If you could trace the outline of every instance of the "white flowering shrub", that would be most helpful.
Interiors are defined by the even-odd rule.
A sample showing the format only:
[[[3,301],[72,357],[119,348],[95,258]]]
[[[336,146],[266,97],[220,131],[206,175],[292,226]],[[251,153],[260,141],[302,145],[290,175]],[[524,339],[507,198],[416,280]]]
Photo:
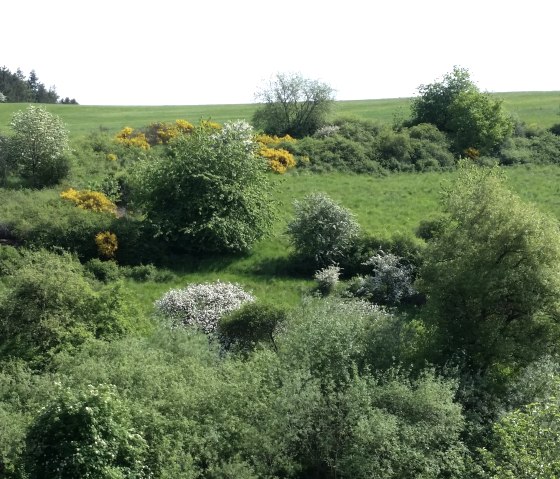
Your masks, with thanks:
[[[56,183],[69,172],[69,161],[66,154],[69,148],[68,132],[60,117],[50,113],[43,107],[31,105],[24,110],[16,111],[13,115],[10,125],[13,132],[9,144],[10,156],[15,167],[23,178],[30,179],[34,186],[48,186]]]
[[[333,136],[339,132],[340,130],[340,126],[336,125],[325,125],[317,130],[314,134],[313,136],[317,138],[323,138]]]
[[[396,305],[402,301],[416,294],[417,292],[412,285],[413,281],[413,266],[402,264],[401,258],[393,254],[383,252],[381,249],[377,254],[373,256],[363,264],[367,266],[372,266],[372,274],[361,278],[357,281],[358,287],[356,291],[356,296],[366,297],[372,301],[379,304]]]
[[[224,123],[221,129],[212,135],[212,138],[220,142],[232,142],[230,141],[238,142],[244,145],[247,151],[255,151],[257,145],[254,139],[255,135],[253,127],[245,120],[237,120],[233,121],[229,121]]]
[[[294,201],[295,214],[294,219],[288,224],[287,232],[298,256],[304,261],[310,262],[315,266],[322,267],[336,263],[343,258],[359,234],[359,225],[353,213],[340,205],[323,193],[314,193],[307,196],[301,201]]]
[[[317,282],[318,290],[324,295],[331,293],[335,288],[339,281],[341,269],[338,265],[331,265],[319,270],[315,273],[314,278]]]
[[[169,321],[172,328],[178,327],[193,326],[207,333],[213,333],[221,317],[228,313],[238,309],[244,304],[256,300],[253,296],[245,291],[237,284],[218,281],[211,283],[192,284],[182,289],[173,289],[164,294],[154,305],[157,314]]]
[[[0,102],[5,102],[7,101],[7,97],[0,91]]]

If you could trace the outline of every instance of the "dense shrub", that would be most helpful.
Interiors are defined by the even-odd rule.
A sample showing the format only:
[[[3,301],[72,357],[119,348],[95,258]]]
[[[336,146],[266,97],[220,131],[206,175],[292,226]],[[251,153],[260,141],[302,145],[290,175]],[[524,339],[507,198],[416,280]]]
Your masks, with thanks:
[[[97,338],[109,339],[118,337],[129,331],[133,330],[132,321],[141,321],[140,317],[128,317],[136,312],[119,288],[99,287],[87,279],[81,263],[68,254],[60,255],[43,251],[25,253],[21,265],[8,276],[4,295],[0,304],[0,356],[9,357],[17,357],[42,362],[61,350],[72,350],[90,339]]]
[[[217,330],[220,340],[225,347],[230,350],[240,352],[248,352],[253,350],[257,344],[262,343],[268,344],[275,347],[275,337],[284,325],[287,315],[283,309],[271,305],[254,302],[249,302],[238,309],[228,314],[222,315],[218,322]]]
[[[481,371],[506,381],[516,370],[556,348],[559,333],[557,320],[560,295],[560,237],[556,220],[540,213],[532,206],[524,203],[506,187],[497,169],[479,169],[465,166],[459,178],[445,190],[442,203],[447,218],[437,236],[429,241],[420,275],[422,288],[429,298],[428,305],[433,308],[430,316],[439,329],[440,360],[446,361],[454,354],[463,357],[469,371]]]
[[[182,136],[168,146],[167,154],[160,159],[144,163],[135,168],[132,184],[135,196],[135,204],[145,212],[146,218],[157,230],[158,235],[174,243],[175,247],[196,251],[231,252],[246,251],[267,232],[272,222],[272,205],[269,199],[270,186],[266,171],[267,167],[264,159],[256,154],[256,145],[244,124],[218,130],[200,127],[187,136]]]
[[[193,326],[208,334],[215,331],[219,320],[222,316],[241,307],[245,303],[254,301],[253,296],[242,289],[238,284],[218,281],[213,283],[192,284],[182,289],[171,289],[154,303],[156,313],[166,320],[172,328]]]
[[[121,272],[118,264],[114,261],[103,261],[96,258],[92,258],[84,264],[85,271],[91,273],[94,278],[104,283],[107,283],[118,280],[121,276]]]
[[[323,138],[305,137],[291,148],[298,156],[309,157],[309,163],[300,163],[301,167],[308,168],[314,171],[331,171],[333,170],[360,173],[380,173],[382,169],[376,159],[375,152],[366,145],[350,140],[339,135],[334,135]]]
[[[339,261],[344,256],[359,232],[359,226],[353,214],[323,193],[314,193],[307,196],[301,201],[294,201],[295,212],[294,217],[287,227],[287,233],[294,248],[297,257],[314,268],[328,266]]]
[[[398,256],[405,265],[410,265],[413,269],[417,269],[421,265],[424,246],[423,242],[410,235],[396,234],[391,237],[379,237],[375,236],[361,235],[355,239],[347,253],[340,262],[341,269],[346,279],[358,275],[362,276],[370,274],[371,270],[365,263],[380,250]]]
[[[354,287],[357,288],[353,292],[356,296],[365,298],[377,304],[381,304],[394,306],[407,301],[414,297],[417,293],[413,286],[413,270],[411,264],[403,264],[402,259],[395,255],[381,250],[378,253],[367,260],[363,265],[371,267],[371,272],[368,276],[361,277],[361,281],[355,282]]]
[[[30,479],[54,478],[58,479],[95,478],[151,478],[143,463],[147,452],[147,443],[134,429],[127,406],[111,386],[101,385],[97,387],[90,386],[86,392],[76,393],[66,390],[55,400],[44,408],[32,424],[26,439],[26,449],[23,455],[23,462]]]

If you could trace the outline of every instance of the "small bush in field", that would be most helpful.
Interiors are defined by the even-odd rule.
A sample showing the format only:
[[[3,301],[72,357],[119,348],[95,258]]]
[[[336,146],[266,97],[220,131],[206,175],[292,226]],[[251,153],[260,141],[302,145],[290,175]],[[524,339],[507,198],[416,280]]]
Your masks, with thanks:
[[[84,264],[84,270],[92,274],[96,279],[105,283],[117,280],[121,277],[120,269],[117,263],[113,261],[103,261],[97,258],[93,258]]]
[[[95,242],[97,246],[100,256],[107,258],[113,258],[118,248],[118,243],[116,235],[114,233],[107,231],[103,232],[99,232],[95,237]]]
[[[294,202],[295,212],[294,218],[288,225],[287,232],[298,256],[305,261],[311,262],[315,266],[323,267],[337,262],[342,259],[358,235],[359,225],[351,212],[334,201],[324,193],[314,193],[307,196],[302,200]]]
[[[182,289],[173,289],[164,294],[155,304],[156,312],[170,323],[173,328],[178,327],[193,326],[207,333],[213,333],[217,326],[219,319],[226,314],[240,308],[243,304],[254,301],[254,296],[244,291],[238,284],[218,281],[211,283],[192,284]]]
[[[231,350],[247,352],[253,349],[258,342],[270,343],[273,347],[275,346],[274,337],[287,318],[287,313],[282,309],[271,305],[250,302],[229,314],[224,315],[218,322],[217,332],[224,347]]]
[[[332,265],[319,270],[315,273],[314,278],[318,285],[318,289],[323,295],[327,295],[331,293],[336,287],[339,281],[340,273],[341,270],[339,266],[335,265]]]

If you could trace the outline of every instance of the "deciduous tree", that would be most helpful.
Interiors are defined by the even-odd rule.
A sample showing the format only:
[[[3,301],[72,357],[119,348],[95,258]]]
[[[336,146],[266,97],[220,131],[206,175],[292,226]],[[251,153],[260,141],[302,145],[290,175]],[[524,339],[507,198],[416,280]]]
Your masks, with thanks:
[[[312,134],[322,126],[334,100],[334,91],[328,84],[315,80],[305,78],[300,74],[278,73],[269,83],[267,87],[260,90],[255,97],[263,103],[254,114],[253,121],[257,127],[261,128],[267,133],[282,136],[288,134],[294,137],[301,137]]]

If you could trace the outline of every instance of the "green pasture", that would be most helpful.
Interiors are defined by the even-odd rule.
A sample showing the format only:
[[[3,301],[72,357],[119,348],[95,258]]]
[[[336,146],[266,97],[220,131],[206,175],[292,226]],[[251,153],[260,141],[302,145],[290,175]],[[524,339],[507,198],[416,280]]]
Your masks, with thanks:
[[[101,127],[117,132],[124,126],[141,127],[156,121],[173,121],[181,117],[195,123],[201,119],[209,119],[219,122],[236,119],[250,119],[257,105],[249,104],[178,106],[99,106],[50,104],[45,106],[47,110],[60,116],[68,126],[72,137],[80,136]],[[497,93],[496,95],[503,99],[505,108],[529,124],[547,128],[560,121],[560,91],[556,92],[529,92]],[[410,111],[410,99],[406,98],[391,99],[344,101],[336,101],[333,116],[353,116],[388,123],[409,117]],[[20,103],[0,103],[0,132],[7,132],[12,113],[26,106]]]
[[[253,292],[259,300],[286,305],[297,305],[303,293],[310,292],[313,287],[313,279],[290,275],[290,245],[284,230],[293,213],[293,201],[313,192],[324,192],[355,213],[364,232],[379,238],[388,238],[397,234],[413,236],[416,228],[421,220],[431,218],[440,213],[439,202],[442,185],[449,183],[457,173],[396,174],[383,177],[336,173],[315,175],[309,174],[291,174],[278,178],[273,200],[278,210],[278,217],[271,235],[257,243],[251,253],[244,256],[221,256],[195,260],[191,259],[173,260],[172,270],[177,274],[177,280],[167,283],[126,283],[146,311],[150,311],[154,300],[172,287],[183,287],[189,283],[220,280],[237,282]],[[524,166],[505,169],[507,184],[526,201],[534,203],[542,210],[560,219],[560,168],[553,166]]]

